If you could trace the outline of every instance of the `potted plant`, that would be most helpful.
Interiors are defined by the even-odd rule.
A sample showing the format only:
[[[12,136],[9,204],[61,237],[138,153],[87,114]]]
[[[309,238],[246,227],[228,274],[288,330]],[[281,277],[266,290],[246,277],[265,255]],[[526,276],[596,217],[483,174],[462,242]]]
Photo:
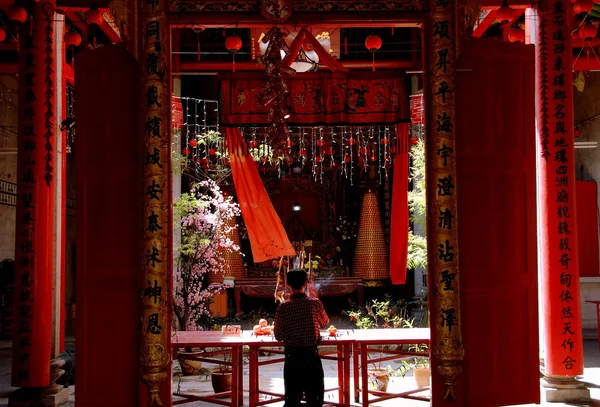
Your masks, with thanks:
[[[221,287],[217,285],[209,285],[206,277],[208,273],[220,273],[224,269],[224,251],[237,251],[241,249],[227,236],[232,223],[228,220],[240,214],[238,205],[229,197],[224,196],[216,182],[208,179],[195,185],[190,192],[183,194],[174,201],[175,233],[180,233],[181,241],[175,253],[175,268],[173,280],[174,290],[174,299],[173,308],[177,325],[176,329],[185,330],[202,330],[208,328],[212,321],[208,307],[214,295],[220,291]],[[180,364],[187,372],[190,365],[197,365],[190,369],[192,374],[198,374],[199,362],[193,360],[193,355],[182,354]]]

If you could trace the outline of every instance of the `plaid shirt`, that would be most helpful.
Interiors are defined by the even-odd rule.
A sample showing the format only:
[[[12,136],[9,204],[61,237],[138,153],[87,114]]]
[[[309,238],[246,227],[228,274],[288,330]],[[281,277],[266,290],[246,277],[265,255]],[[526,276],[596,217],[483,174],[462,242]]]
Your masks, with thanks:
[[[318,345],[321,341],[320,332],[320,328],[325,328],[329,322],[329,319],[320,300],[316,298],[310,298],[303,294],[294,294],[289,301],[279,305],[276,312],[274,324],[274,333],[276,340],[283,342],[286,347],[309,347]]]

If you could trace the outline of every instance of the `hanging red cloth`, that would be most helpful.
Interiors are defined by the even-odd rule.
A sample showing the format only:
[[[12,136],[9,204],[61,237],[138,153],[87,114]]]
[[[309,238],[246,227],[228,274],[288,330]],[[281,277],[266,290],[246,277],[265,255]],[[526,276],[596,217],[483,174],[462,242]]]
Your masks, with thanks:
[[[405,284],[406,280],[408,245],[409,219],[408,196],[409,158],[408,123],[398,124],[398,132],[397,136],[398,146],[398,152],[394,159],[394,170],[393,175],[391,219],[390,248],[390,277],[393,284]]]
[[[226,134],[229,147],[229,154],[236,193],[251,245],[254,263],[259,263],[270,259],[279,258],[283,256],[292,256],[296,254],[288,238],[285,230],[272,204],[261,180],[254,162],[248,151],[246,144],[238,128],[226,128]]]

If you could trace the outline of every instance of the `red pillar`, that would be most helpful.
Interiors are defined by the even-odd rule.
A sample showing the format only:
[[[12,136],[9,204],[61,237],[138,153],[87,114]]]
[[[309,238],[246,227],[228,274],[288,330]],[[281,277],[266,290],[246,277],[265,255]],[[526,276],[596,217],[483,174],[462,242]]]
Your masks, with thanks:
[[[54,45],[53,32],[55,3],[51,1],[36,3],[27,1],[27,8],[30,18],[20,26],[19,81],[18,177],[17,186],[16,266],[13,339],[12,385],[18,387],[42,387],[50,384],[50,357],[53,259],[55,242],[53,233],[55,165],[54,147],[56,126],[55,119],[55,102],[56,76],[54,70]]]
[[[536,35],[536,68],[538,147],[537,152],[538,170],[539,244],[544,345],[545,351],[545,374],[550,379],[571,379],[583,373],[583,356],[577,238],[576,229],[574,138],[571,32],[571,5],[569,0],[559,0],[548,3],[546,12],[538,12]]]

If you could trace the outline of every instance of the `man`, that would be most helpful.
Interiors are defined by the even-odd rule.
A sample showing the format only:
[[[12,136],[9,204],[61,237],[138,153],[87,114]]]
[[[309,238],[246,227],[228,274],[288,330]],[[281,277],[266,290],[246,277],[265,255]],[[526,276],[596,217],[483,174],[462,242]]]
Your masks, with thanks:
[[[324,374],[322,364],[318,352],[317,345],[321,342],[320,329],[327,326],[329,319],[320,300],[316,298],[308,298],[305,293],[308,282],[307,275],[304,270],[290,270],[287,275],[287,284],[291,291],[291,299],[277,307],[274,325],[274,334],[276,339],[284,344],[285,352],[284,377],[285,395],[285,402],[284,407],[299,407],[303,393],[306,398],[306,407],[322,407],[324,400]]]

